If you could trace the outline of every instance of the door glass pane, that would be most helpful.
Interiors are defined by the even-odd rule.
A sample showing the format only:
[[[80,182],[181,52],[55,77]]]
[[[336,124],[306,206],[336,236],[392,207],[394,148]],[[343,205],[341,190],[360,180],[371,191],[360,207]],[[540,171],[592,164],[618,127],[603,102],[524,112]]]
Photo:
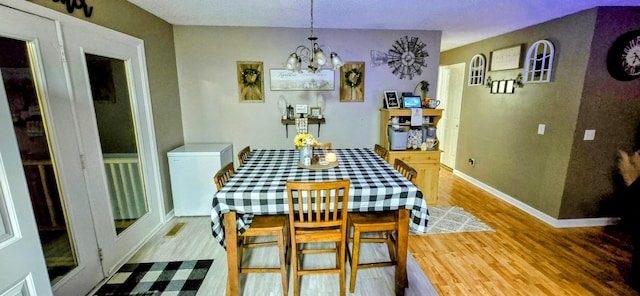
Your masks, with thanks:
[[[25,175],[49,274],[51,280],[54,284],[68,272],[77,266],[77,261],[70,231],[67,227],[68,223],[64,205],[64,199],[58,185],[56,163],[51,153],[47,131],[47,123],[46,114],[42,114],[40,93],[36,86],[36,81],[32,71],[32,54],[27,43],[23,41],[0,37],[0,68],[7,96],[15,134],[20,151]]]
[[[89,54],[85,54],[95,111],[104,163],[106,177],[108,185],[115,229],[118,234],[125,230],[148,212],[148,208],[138,150],[138,145],[133,116],[131,98],[125,61],[117,59]]]

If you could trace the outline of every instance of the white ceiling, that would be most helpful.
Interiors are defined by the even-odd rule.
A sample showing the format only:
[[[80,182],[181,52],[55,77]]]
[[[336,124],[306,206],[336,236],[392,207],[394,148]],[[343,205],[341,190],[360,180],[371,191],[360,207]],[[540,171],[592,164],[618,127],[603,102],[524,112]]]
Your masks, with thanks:
[[[597,6],[640,6],[640,0],[368,0],[314,0],[314,28],[433,30],[442,30],[441,51],[454,48]],[[195,25],[310,28],[310,1],[298,0],[127,0],[174,25]]]

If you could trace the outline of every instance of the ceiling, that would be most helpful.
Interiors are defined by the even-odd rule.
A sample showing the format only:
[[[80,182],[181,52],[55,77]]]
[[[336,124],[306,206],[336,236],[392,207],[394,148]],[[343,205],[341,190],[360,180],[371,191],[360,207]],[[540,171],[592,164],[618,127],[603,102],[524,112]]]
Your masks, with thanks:
[[[314,0],[314,28],[378,29],[419,30],[442,30],[441,52],[447,50],[557,18],[597,6],[640,6],[640,1],[635,0],[458,0]],[[279,27],[310,28],[310,1],[295,0],[138,0],[127,0],[174,25],[246,26],[255,27]]]

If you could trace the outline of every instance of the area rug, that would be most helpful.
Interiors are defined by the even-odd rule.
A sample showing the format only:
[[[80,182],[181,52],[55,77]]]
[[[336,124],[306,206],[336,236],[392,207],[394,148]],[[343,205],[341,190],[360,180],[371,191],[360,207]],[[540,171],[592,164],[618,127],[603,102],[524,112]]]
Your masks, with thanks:
[[[451,233],[468,232],[476,232],[485,231],[496,232],[492,228],[487,225],[471,214],[465,211],[462,207],[429,207],[429,221],[427,225],[427,234]],[[413,234],[421,234],[419,233],[410,233]]]
[[[119,269],[94,295],[98,296],[123,295],[181,295],[188,296],[196,294],[214,260],[192,260],[190,261],[178,261],[162,262],[140,263],[132,263],[126,264]]]

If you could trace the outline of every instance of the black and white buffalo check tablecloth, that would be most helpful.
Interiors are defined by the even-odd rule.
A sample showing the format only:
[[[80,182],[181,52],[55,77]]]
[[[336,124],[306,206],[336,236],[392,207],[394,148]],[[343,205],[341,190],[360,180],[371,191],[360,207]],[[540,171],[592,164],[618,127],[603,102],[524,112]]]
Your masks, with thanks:
[[[244,232],[252,220],[253,215],[284,214],[289,213],[286,185],[286,181],[304,181],[308,182],[331,181],[346,179],[351,181],[348,212],[363,212],[393,210],[404,208],[412,210],[410,216],[410,230],[425,233],[428,220],[427,206],[418,187],[413,184],[390,165],[371,150],[366,148],[332,149],[336,153],[339,166],[324,170],[311,170],[298,167],[299,154],[297,150],[253,150],[249,158],[214,196],[211,218],[213,234],[222,246],[226,246],[224,237],[223,214],[232,211],[238,213],[237,226],[240,233]],[[324,150],[315,150],[323,159]]]

